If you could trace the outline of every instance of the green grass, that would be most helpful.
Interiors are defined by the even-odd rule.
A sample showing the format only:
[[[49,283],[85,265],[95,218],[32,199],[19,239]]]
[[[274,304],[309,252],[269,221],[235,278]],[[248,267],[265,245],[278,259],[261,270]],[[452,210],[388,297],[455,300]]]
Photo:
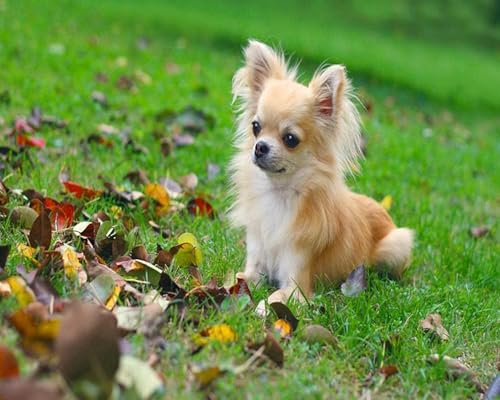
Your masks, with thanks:
[[[264,365],[241,376],[225,375],[210,388],[218,398],[353,398],[361,394],[364,377],[384,364],[397,364],[400,373],[370,391],[377,398],[474,398],[475,390],[463,380],[447,381],[443,365],[431,366],[426,361],[431,352],[463,358],[486,384],[495,375],[499,341],[498,252],[498,190],[500,179],[497,164],[500,122],[493,112],[500,109],[498,86],[498,52],[486,46],[499,38],[472,16],[463,46],[453,44],[459,33],[451,32],[442,41],[413,36],[411,30],[397,37],[382,25],[373,31],[355,24],[361,17],[357,7],[340,10],[346,18],[327,25],[330,18],[316,1],[297,27],[298,3],[287,3],[288,18],[280,12],[282,4],[253,5],[229,2],[205,3],[192,0],[165,3],[149,1],[138,7],[136,2],[0,1],[0,92],[9,91],[10,103],[0,102],[0,115],[8,128],[15,116],[28,114],[33,105],[69,121],[68,132],[45,128],[40,134],[47,139],[47,149],[30,152],[34,165],[24,164],[23,170],[5,170],[2,179],[9,188],[34,188],[49,196],[63,198],[57,176],[63,166],[70,167],[72,180],[92,187],[103,188],[99,175],[124,187],[133,188],[123,177],[132,169],[143,168],[153,182],[166,175],[176,179],[192,171],[201,179],[197,191],[208,195],[221,218],[213,220],[176,214],[157,221],[177,234],[188,230],[200,238],[205,260],[201,269],[205,281],[214,275],[221,284],[229,273],[240,270],[244,259],[243,233],[230,227],[223,212],[230,205],[226,169],[233,150],[231,144],[234,122],[230,96],[231,76],[241,63],[240,49],[248,36],[270,39],[301,60],[304,77],[310,76],[317,64],[325,60],[346,63],[364,102],[372,104],[372,112],[362,111],[369,149],[360,174],[351,180],[352,188],[380,200],[388,193],[395,199],[390,212],[399,225],[412,227],[418,235],[412,265],[401,283],[390,282],[370,273],[368,290],[356,298],[345,298],[337,288],[321,287],[309,306],[290,305],[301,321],[299,328],[315,322],[328,327],[339,339],[338,349],[306,345],[297,335],[284,345],[286,365],[281,370]],[[189,325],[183,330],[172,322],[162,331],[168,345],[157,368],[165,378],[168,398],[203,398],[206,394],[185,384],[186,364],[199,362],[213,365],[242,364],[248,356],[242,351],[247,340],[260,340],[265,325],[250,309],[200,313],[200,326]],[[194,146],[176,149],[166,158],[154,133],[171,134],[154,116],[166,109],[178,110],[187,105],[197,106],[215,118],[215,127],[197,136]],[[87,149],[80,143],[102,123],[131,129],[132,138],[150,151],[145,155],[125,149],[115,136],[112,150],[92,143]],[[232,325],[240,338],[232,345],[214,344],[191,356],[191,336],[202,328],[221,321]],[[448,343],[433,342],[419,330],[419,321],[431,312],[439,312],[451,335]],[[151,231],[142,212],[125,209],[139,224],[138,239],[153,254],[157,244],[169,247],[175,240],[159,238]],[[120,90],[114,84],[121,75],[131,75],[139,69],[152,77],[151,85],[138,84],[136,93]],[[0,243],[26,242],[23,233],[8,223],[0,222]],[[150,351],[143,337],[133,335],[134,353],[144,359]],[[85,205],[86,212],[109,211],[114,202],[101,200]],[[473,240],[468,233],[470,226],[489,225],[490,235]],[[106,109],[90,100],[94,89],[106,93],[110,106]],[[53,279],[60,293],[69,297],[75,291],[61,276]],[[215,161],[223,171],[214,181],[207,180],[206,165]],[[1,341],[13,346],[17,336],[1,322]],[[23,259],[14,251],[7,264],[10,272]],[[253,290],[256,300],[265,299],[271,288],[264,287]],[[0,308],[3,315],[16,305],[2,298]],[[165,63],[176,63],[179,74],[166,74]],[[34,367],[17,352],[26,375]],[[94,78],[99,71],[108,75],[108,83],[98,83]],[[63,55],[49,51],[52,44],[63,44]],[[136,43],[142,37],[148,38],[149,46],[142,50]],[[380,20],[369,8],[364,17],[374,22]],[[126,57],[128,64],[117,67],[117,57]],[[0,144],[8,144],[8,137],[0,135]]]

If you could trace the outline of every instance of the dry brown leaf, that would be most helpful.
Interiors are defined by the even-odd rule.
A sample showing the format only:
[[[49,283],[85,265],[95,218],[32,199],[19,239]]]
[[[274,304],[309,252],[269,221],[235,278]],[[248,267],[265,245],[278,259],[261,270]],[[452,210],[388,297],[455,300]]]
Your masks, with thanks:
[[[95,305],[73,302],[65,308],[61,325],[61,330],[56,342],[56,351],[59,361],[59,369],[69,386],[78,397],[89,398],[83,392],[88,385],[81,384],[85,381],[93,385],[93,390],[98,390],[92,398],[108,398],[112,390],[113,379],[118,368],[120,353],[118,345],[119,333],[115,317],[110,313]]]
[[[420,325],[422,329],[426,332],[431,332],[436,335],[442,340],[445,341],[449,339],[449,334],[442,324],[442,319],[440,314],[435,313],[433,314],[429,314],[425,319],[420,321]]]

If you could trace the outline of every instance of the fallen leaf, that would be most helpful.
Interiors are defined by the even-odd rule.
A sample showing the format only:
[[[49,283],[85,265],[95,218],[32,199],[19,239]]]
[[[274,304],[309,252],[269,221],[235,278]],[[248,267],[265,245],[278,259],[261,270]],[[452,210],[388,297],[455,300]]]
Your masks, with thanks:
[[[293,331],[295,331],[298,325],[299,321],[290,310],[286,305],[280,302],[274,302],[269,304],[270,309],[271,308],[278,318],[278,319],[282,319],[289,322],[291,326]]]
[[[386,379],[389,377],[398,373],[398,367],[395,365],[384,365],[379,369],[379,373],[384,376],[385,380]]]
[[[156,372],[145,362],[129,355],[121,355],[119,368],[116,374],[116,381],[121,385],[127,388],[134,388],[140,399],[146,400],[155,394],[160,394],[164,391],[163,383]]]
[[[199,244],[195,236],[189,232],[185,232],[178,237],[177,241],[178,245],[176,246],[175,255],[175,261],[176,265],[186,267],[190,265],[201,266],[203,259],[201,249]]]
[[[458,360],[445,355],[441,357],[437,354],[432,354],[429,358],[431,362],[435,364],[441,362],[443,362],[446,368],[448,376],[453,379],[465,378],[467,380],[475,386],[477,390],[483,393],[485,389],[484,385],[480,382],[475,373],[467,366]]]
[[[134,76],[135,80],[145,85],[149,85],[152,83],[152,79],[150,75],[139,69],[138,69],[134,71]]]
[[[282,319],[278,319],[274,324],[274,331],[278,333],[282,339],[290,339],[292,335],[292,328],[290,323],[286,320]]]
[[[212,205],[202,198],[201,197],[197,197],[192,199],[188,202],[187,207],[189,213],[194,216],[203,216],[214,217],[214,211]]]
[[[67,192],[74,195],[77,199],[86,199],[90,200],[100,196],[102,193],[102,191],[88,188],[82,186],[74,182],[70,181],[65,181],[63,184]]]
[[[142,326],[147,324],[151,320],[162,314],[168,305],[168,300],[163,305],[163,306],[156,302],[146,305],[143,307],[136,307],[118,306],[114,308],[113,313],[116,316],[118,328],[130,332],[139,330]]]
[[[38,266],[40,266],[40,262],[34,258],[37,252],[37,249],[31,247],[21,243],[20,242],[17,246],[17,250],[21,256],[29,260],[34,264]]]
[[[119,89],[129,91],[136,91],[135,83],[133,77],[125,75],[121,75],[116,82],[116,87]]]
[[[106,95],[103,93],[99,91],[93,91],[91,95],[92,100],[97,103],[104,107],[107,107],[108,104]]]
[[[89,143],[87,144],[95,143],[103,146],[109,149],[113,147],[115,143],[111,140],[99,134],[90,134],[86,139],[81,141],[81,143]]]
[[[306,342],[311,344],[316,343],[325,344],[329,345],[336,346],[338,342],[334,335],[329,330],[322,326],[317,324],[313,324],[305,327],[304,332],[303,330],[302,336]]]
[[[168,207],[170,203],[170,199],[168,194],[164,187],[157,183],[150,183],[145,186],[145,190],[144,192],[146,196],[153,199],[157,204],[155,213],[159,216],[166,214],[168,211]]]
[[[176,134],[172,135],[172,140],[173,142],[176,147],[181,147],[188,146],[194,144],[194,137],[190,134]]]
[[[104,274],[100,274],[94,279],[90,282],[85,285],[85,290],[86,294],[85,298],[93,301],[97,304],[104,306],[113,295],[115,295],[115,288],[117,287],[113,278],[109,275]]]
[[[146,249],[143,245],[138,245],[133,248],[131,253],[132,257],[132,258],[147,261],[149,260],[149,256]]]
[[[71,279],[75,278],[83,269],[76,252],[73,248],[67,245],[63,245],[58,249],[61,253],[63,261],[64,271],[66,276]]]
[[[162,272],[159,281],[158,287],[161,294],[168,295],[172,298],[182,298],[186,295],[186,291],[175,282],[166,272]]]
[[[0,345],[0,380],[9,379],[19,376],[19,368],[16,357],[10,349],[4,345]],[[0,392],[0,398],[1,396],[1,390]]]
[[[107,124],[106,124],[100,123],[102,124],[98,124],[96,129],[97,129],[98,132],[105,135],[115,135],[119,133],[119,130],[114,126]]]
[[[38,213],[33,209],[29,207],[25,206],[17,206],[12,209],[11,215],[11,219],[14,224],[19,226],[22,229],[31,229],[35,220],[38,218]]]
[[[363,265],[359,266],[350,273],[347,279],[341,286],[341,290],[344,295],[350,297],[354,297],[358,295],[365,290],[366,290],[367,286],[366,273],[365,269]]]
[[[226,343],[234,342],[237,338],[236,333],[229,325],[225,324],[217,324],[219,325],[214,325],[202,330],[199,334],[194,337],[194,341],[197,345],[201,346],[205,345],[211,341],[216,341]]]
[[[220,167],[216,164],[212,163],[208,163],[207,168],[207,177],[208,181],[210,181],[214,179],[220,172]]]
[[[269,310],[266,306],[266,302],[265,300],[261,300],[258,304],[255,310],[255,312],[259,317],[264,319],[268,316],[270,311]]]
[[[24,307],[31,303],[35,302],[36,300],[35,294],[33,292],[22,277],[18,276],[9,276],[6,280],[10,287],[12,293],[15,297],[20,307]]]
[[[95,237],[99,227],[99,225],[100,224],[89,221],[85,221],[77,224],[73,227],[73,232],[75,235],[84,239],[95,239]]]
[[[51,222],[48,214],[44,207],[42,207],[39,215],[33,223],[28,239],[31,247],[42,247],[48,249],[50,246],[52,238],[52,231]]]
[[[37,381],[33,378],[22,378],[18,379],[13,379],[2,381],[0,381],[0,399],[5,400],[62,400],[65,398],[63,389],[57,385],[52,383],[42,382]]]
[[[18,118],[15,120],[14,127],[14,132],[19,134],[26,133],[33,133],[34,131],[33,129],[26,120],[27,119],[22,118]]]
[[[121,288],[118,286],[114,286],[111,294],[105,303],[105,308],[111,311],[113,309],[117,302],[120,294],[121,292]]]
[[[55,231],[59,231],[69,227],[73,224],[74,213],[75,211],[75,206],[69,203],[63,202],[58,202],[54,200],[49,198],[45,198],[43,202],[46,209],[50,211],[49,216],[50,221],[52,226]]]
[[[26,271],[23,265],[18,265],[16,268],[17,273],[24,279],[34,294],[37,301],[47,306],[50,306],[54,312],[58,312],[62,310],[63,304],[57,293],[49,281],[42,277],[40,273],[41,269],[36,269],[29,272]]]
[[[449,334],[442,324],[442,319],[440,314],[435,313],[433,314],[429,314],[425,319],[420,321],[420,325],[424,332],[430,332],[438,336],[441,340],[446,341],[449,339]]]
[[[195,108],[191,106],[187,106],[182,110],[167,117],[166,121],[167,125],[171,125],[180,126],[183,132],[196,133],[200,133],[204,131],[208,128],[213,127],[214,123],[214,119],[210,116],[202,111]]]
[[[16,142],[19,147],[23,147],[27,146],[28,147],[45,148],[46,144],[45,139],[39,137],[29,136],[21,134],[16,135]]]
[[[7,260],[10,250],[11,245],[0,245],[0,274],[2,273],[4,268],[5,268]]]
[[[469,232],[472,237],[476,238],[480,238],[487,235],[490,231],[489,227],[484,225],[482,226],[471,227]]]
[[[257,351],[264,346],[264,355],[266,356],[280,367],[283,367],[284,363],[284,353],[282,348],[272,333],[267,332],[265,337],[264,342],[252,343],[247,346],[251,351]]]
[[[380,201],[380,205],[387,210],[388,210],[391,208],[393,201],[393,199],[391,195],[387,195]]]
[[[204,367],[195,365],[188,365],[188,370],[190,374],[190,379],[196,383],[200,389],[205,389],[213,382],[218,378],[223,375],[226,371],[217,366],[208,366]]]
[[[50,357],[52,354],[54,341],[59,333],[60,327],[60,321],[57,317],[49,316],[46,306],[38,302],[34,302],[8,316],[7,319],[20,335],[22,349],[29,355],[36,357]]]
[[[59,360],[59,370],[71,389],[78,398],[108,399],[112,390],[114,377],[119,365],[120,353],[118,344],[119,334],[115,317],[110,313],[95,305],[74,302],[65,307],[60,332],[55,344],[56,353]],[[91,385],[92,395],[87,391]]]
[[[8,203],[8,191],[2,180],[0,178],[0,206],[2,206]]]
[[[237,277],[237,282],[232,286],[228,289],[229,293],[236,296],[248,295],[252,301],[253,303],[253,299],[249,288],[247,283],[244,279],[238,278]]]
[[[187,189],[191,191],[195,189],[198,184],[198,178],[195,173],[191,173],[189,174],[181,177],[180,180],[181,185],[185,187]]]

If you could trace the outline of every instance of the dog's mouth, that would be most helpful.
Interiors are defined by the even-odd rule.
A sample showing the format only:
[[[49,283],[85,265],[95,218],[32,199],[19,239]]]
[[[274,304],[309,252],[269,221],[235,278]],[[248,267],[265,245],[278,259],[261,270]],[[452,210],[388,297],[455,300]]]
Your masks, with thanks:
[[[280,174],[286,172],[286,169],[283,167],[277,167],[274,165],[265,162],[260,160],[261,159],[255,159],[254,162],[260,169],[266,172],[272,173],[275,174]]]

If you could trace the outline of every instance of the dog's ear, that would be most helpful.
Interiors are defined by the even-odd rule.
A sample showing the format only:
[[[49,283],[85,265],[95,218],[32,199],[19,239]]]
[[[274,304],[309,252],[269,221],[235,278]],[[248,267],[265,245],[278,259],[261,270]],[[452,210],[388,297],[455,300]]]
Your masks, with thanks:
[[[342,104],[343,97],[348,83],[346,76],[345,67],[341,65],[332,65],[316,73],[310,83],[309,86],[312,91],[315,98],[315,103],[317,111],[320,117],[327,118],[331,117],[335,118]]]
[[[261,92],[264,83],[268,78],[283,79],[287,79],[287,70],[286,63],[282,54],[275,51],[268,46],[260,42],[254,40],[250,40],[248,45],[244,51],[246,66],[248,72],[247,81],[250,89],[255,92]]]
[[[244,50],[245,66],[236,73],[233,79],[233,93],[234,97],[258,97],[262,90],[265,82],[268,78],[283,79],[293,78],[293,70],[289,72],[284,58],[283,54],[274,50],[268,46],[255,40],[250,40],[247,47]]]

